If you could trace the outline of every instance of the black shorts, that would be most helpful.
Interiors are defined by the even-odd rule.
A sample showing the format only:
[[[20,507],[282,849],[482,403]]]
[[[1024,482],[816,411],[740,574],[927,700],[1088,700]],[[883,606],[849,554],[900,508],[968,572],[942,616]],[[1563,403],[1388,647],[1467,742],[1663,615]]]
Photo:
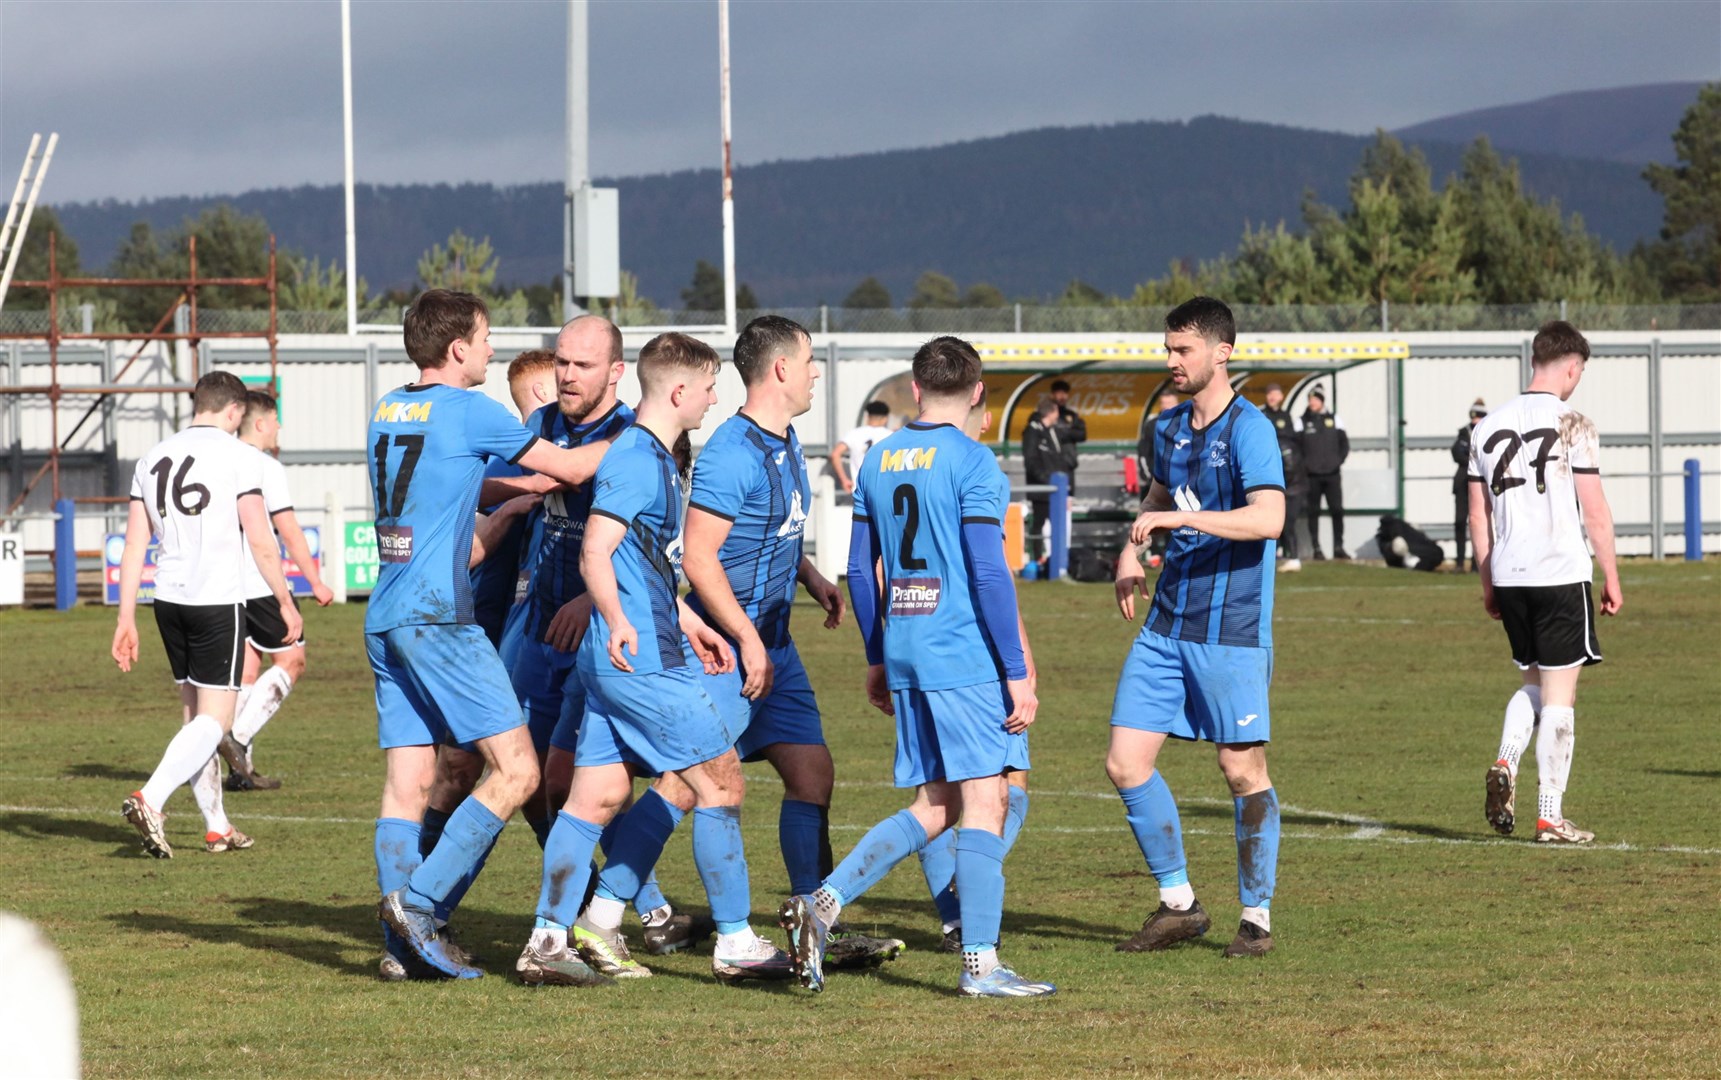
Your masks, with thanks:
[[[286,627],[279,601],[271,594],[247,600],[244,605],[247,627],[247,639],[252,646],[265,653],[278,653],[304,644],[302,633],[296,641],[286,641]],[[296,600],[289,599],[297,611]]]
[[[158,599],[153,604],[156,623],[169,659],[173,678],[177,683],[218,690],[239,690],[244,660],[245,617],[244,606],[238,603],[217,605],[182,605]]]
[[[1514,662],[1521,668],[1564,669],[1601,663],[1602,657],[1596,634],[1592,586],[1590,581],[1550,586],[1507,586],[1494,588],[1494,598],[1510,643]]]

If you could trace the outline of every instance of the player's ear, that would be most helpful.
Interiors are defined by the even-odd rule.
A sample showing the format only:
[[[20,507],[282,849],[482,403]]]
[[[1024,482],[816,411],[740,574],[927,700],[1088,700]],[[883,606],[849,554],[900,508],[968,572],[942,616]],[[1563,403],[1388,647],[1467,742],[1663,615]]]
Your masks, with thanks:
[[[971,393],[970,404],[970,408],[979,406],[985,397],[986,389],[984,381],[977,381]]]
[[[922,391],[917,381],[911,380],[911,387],[914,399],[916,403],[917,407],[922,403]]]

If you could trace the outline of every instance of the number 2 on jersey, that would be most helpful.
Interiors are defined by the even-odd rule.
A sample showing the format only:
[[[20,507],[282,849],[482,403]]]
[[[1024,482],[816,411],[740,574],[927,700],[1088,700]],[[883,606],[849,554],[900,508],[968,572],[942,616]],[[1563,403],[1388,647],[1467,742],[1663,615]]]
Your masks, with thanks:
[[[1531,442],[1540,442],[1540,447],[1529,463],[1535,472],[1537,493],[1546,493],[1546,468],[1553,455],[1553,448],[1558,440],[1558,431],[1552,428],[1541,428],[1519,434],[1509,430],[1501,430],[1494,433],[1483,447],[1483,453],[1491,453],[1504,442],[1509,444],[1497,461],[1491,480],[1491,489],[1496,498],[1508,490],[1528,483],[1524,478],[1506,476],[1508,468],[1524,445]]]
[[[913,553],[913,546],[919,528],[920,514],[917,491],[913,485],[904,483],[898,486],[893,493],[893,511],[896,516],[905,516],[898,562],[902,570],[923,570],[928,566],[925,558],[917,558]]]
[[[376,507],[379,517],[399,518],[404,509],[410,483],[423,450],[425,435],[398,435],[392,440],[403,452],[399,470],[396,476],[391,497],[387,474],[390,437],[386,432],[379,435],[374,447]]]

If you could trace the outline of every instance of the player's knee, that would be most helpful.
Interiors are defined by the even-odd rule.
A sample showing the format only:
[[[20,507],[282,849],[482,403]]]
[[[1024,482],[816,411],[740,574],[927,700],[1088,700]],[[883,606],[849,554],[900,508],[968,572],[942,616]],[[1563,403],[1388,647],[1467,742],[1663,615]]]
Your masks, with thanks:
[[[1136,787],[1152,778],[1153,766],[1118,753],[1115,749],[1108,753],[1105,764],[1107,775],[1113,786],[1122,790]]]
[[[797,752],[783,760],[779,770],[785,789],[784,799],[828,807],[834,786],[834,764],[827,748],[823,746],[796,747]]]
[[[1242,753],[1221,751],[1220,758],[1221,770],[1234,797],[1239,797],[1263,790],[1271,785],[1267,770],[1264,754],[1258,748]]]
[[[666,801],[673,805],[684,814],[690,812],[697,803],[693,789],[672,774],[666,774],[653,783],[653,789]]]
[[[296,683],[303,675],[307,666],[305,649],[301,646],[277,655],[276,665],[280,667],[290,680]]]

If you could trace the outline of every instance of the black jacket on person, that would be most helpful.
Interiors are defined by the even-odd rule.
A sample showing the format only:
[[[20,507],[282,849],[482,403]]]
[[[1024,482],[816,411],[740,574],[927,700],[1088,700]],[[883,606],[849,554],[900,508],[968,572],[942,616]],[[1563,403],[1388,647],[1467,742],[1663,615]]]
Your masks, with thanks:
[[[1306,495],[1308,488],[1308,478],[1301,438],[1295,418],[1286,409],[1274,409],[1263,406],[1261,411],[1273,423],[1278,441],[1286,485],[1285,493],[1289,496]]]
[[[1069,450],[1072,471],[1075,467],[1076,445],[1088,440],[1088,432],[1086,422],[1074,409],[1065,405],[1060,407],[1060,417],[1056,424],[1058,438],[1061,444]]]
[[[1473,424],[1467,424],[1460,428],[1451,449],[1452,456],[1457,466],[1453,481],[1452,489],[1454,496],[1467,496],[1469,467],[1472,443]]]
[[[1386,565],[1396,568],[1411,568],[1432,573],[1442,562],[1444,557],[1443,549],[1425,534],[1393,515],[1381,516],[1376,539]]]
[[[1030,420],[1023,434],[1022,445],[1026,481],[1031,484],[1045,484],[1056,473],[1074,474],[1076,459],[1076,448],[1063,442],[1059,424],[1046,425],[1037,413]]]
[[[1312,475],[1328,475],[1337,473],[1347,458],[1350,449],[1348,435],[1332,412],[1315,412],[1311,410],[1304,413],[1302,418],[1303,428],[1301,438],[1307,472]]]

